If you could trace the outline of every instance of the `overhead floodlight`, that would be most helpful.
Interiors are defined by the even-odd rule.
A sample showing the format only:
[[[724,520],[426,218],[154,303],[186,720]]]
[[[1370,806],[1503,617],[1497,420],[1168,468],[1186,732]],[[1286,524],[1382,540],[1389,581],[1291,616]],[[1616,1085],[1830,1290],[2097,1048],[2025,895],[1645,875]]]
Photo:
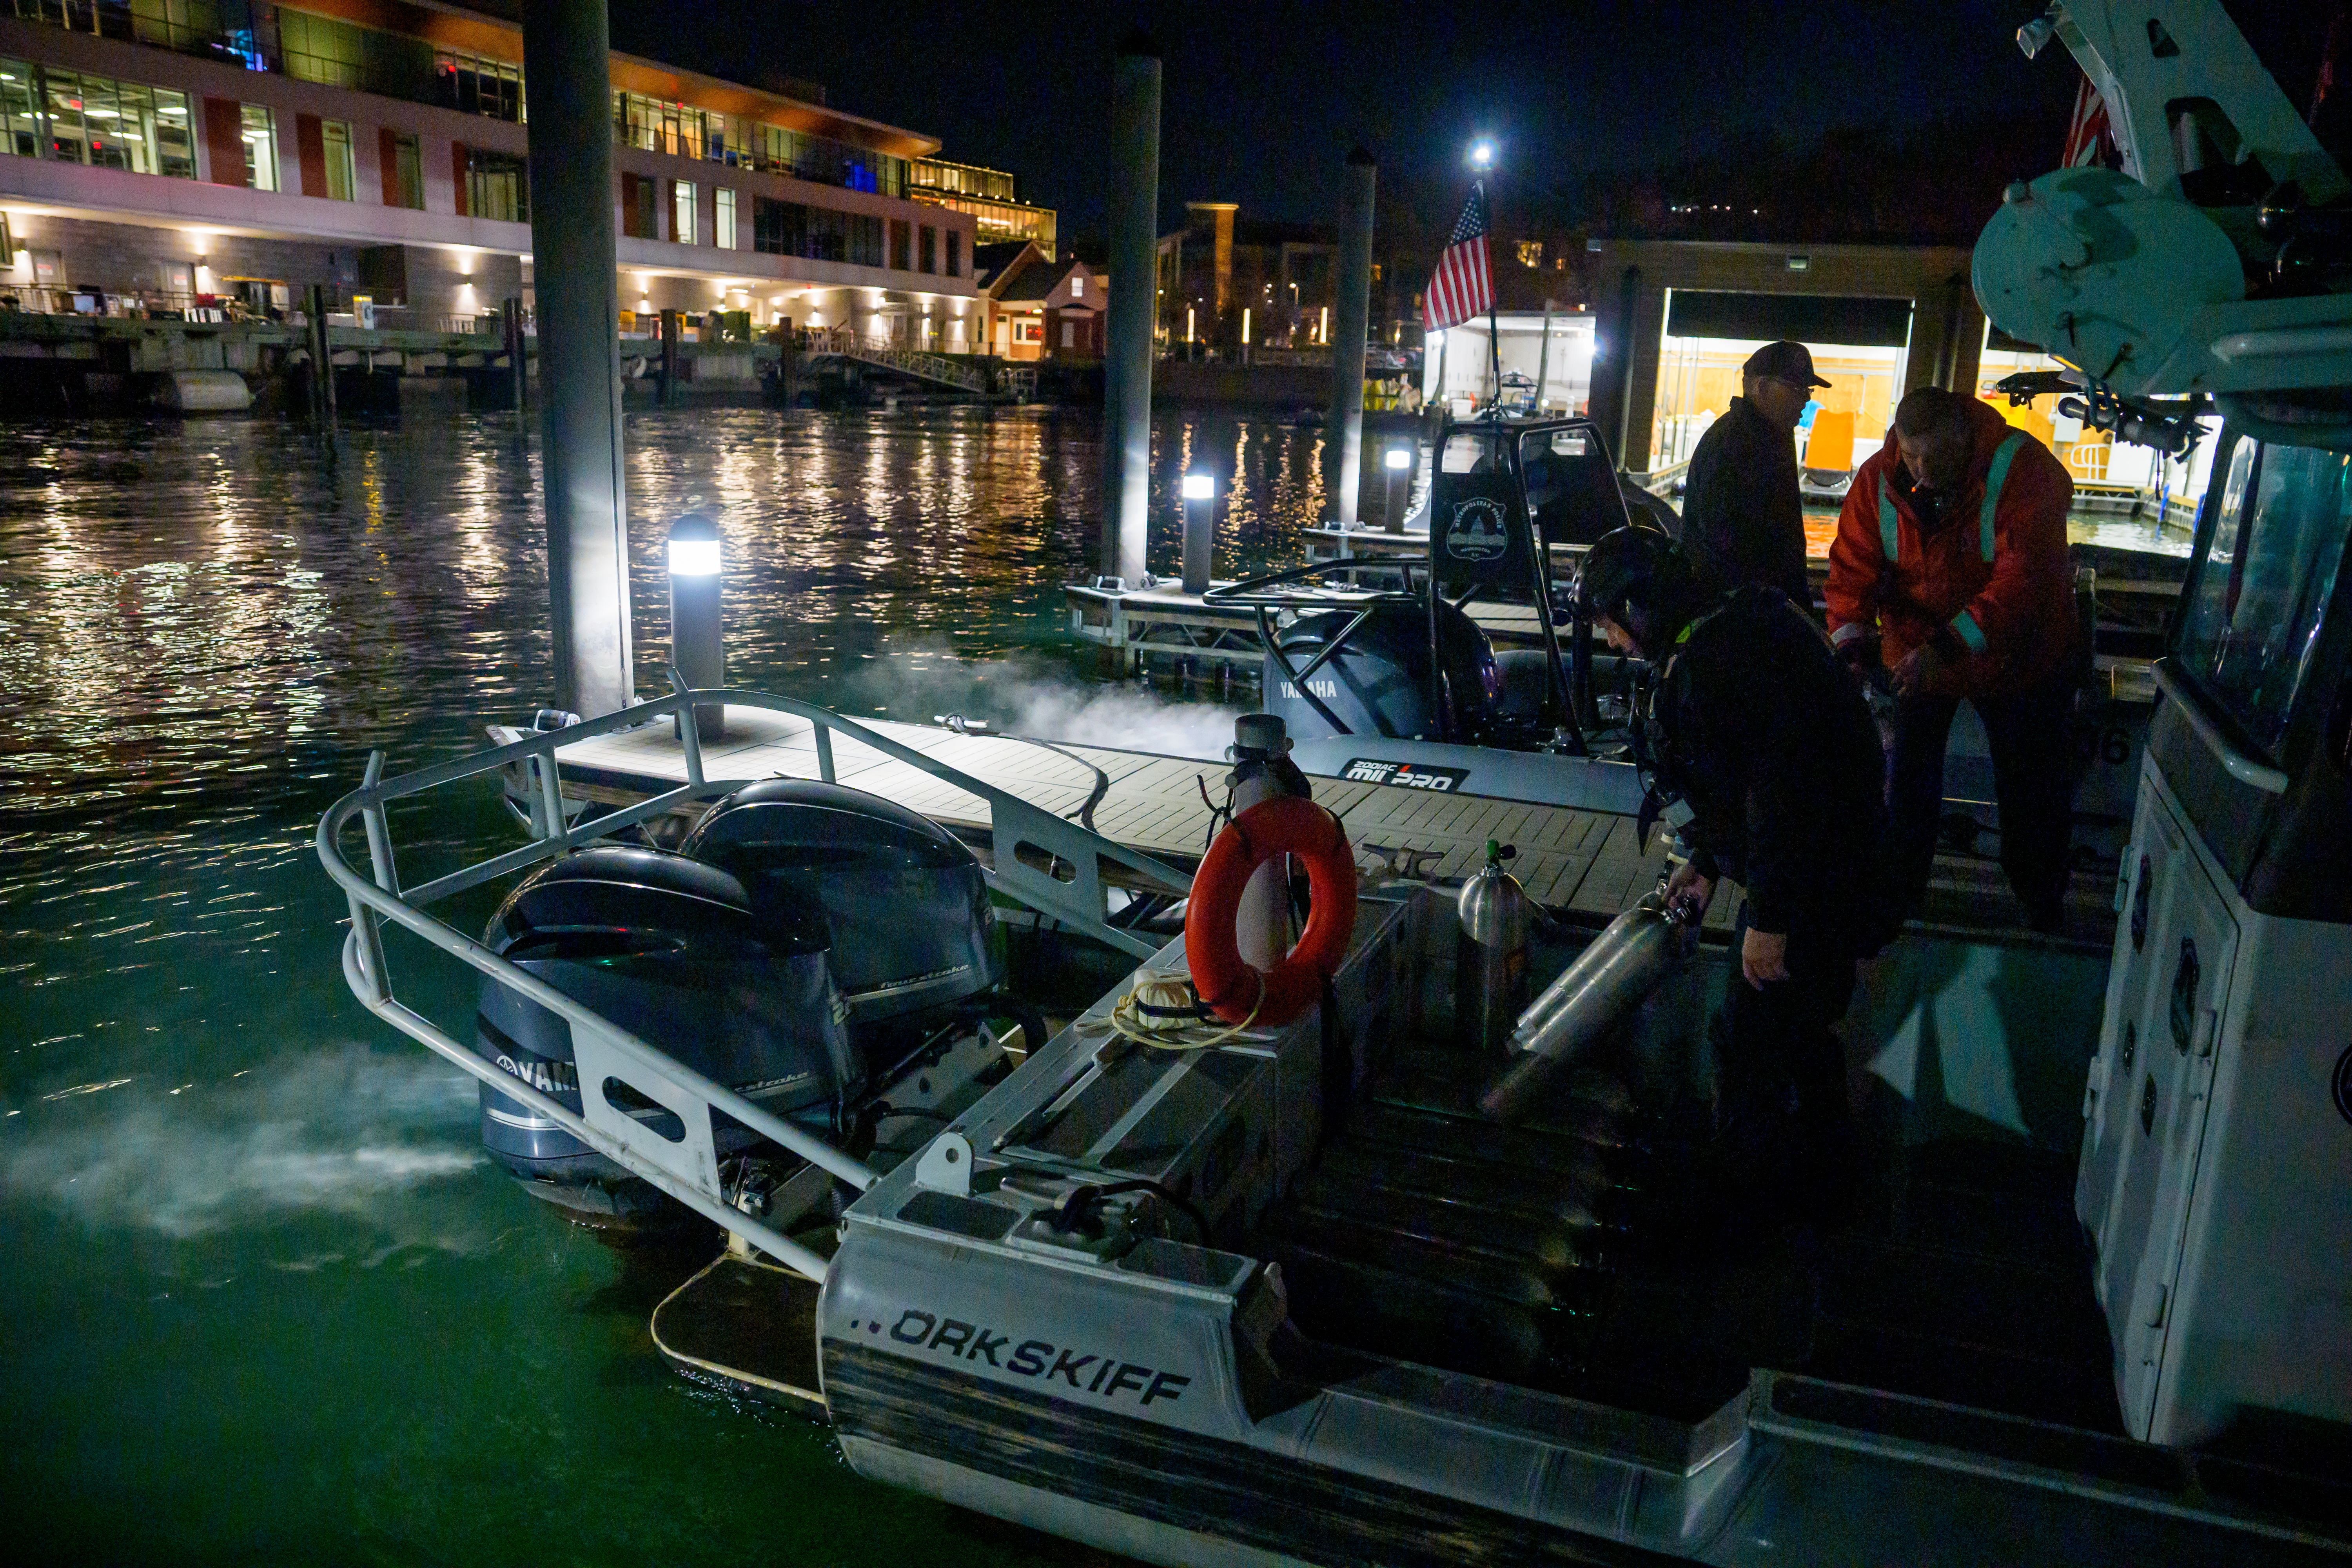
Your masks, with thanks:
[[[1488,171],[1493,165],[1496,149],[1492,139],[1480,137],[1474,141],[1469,149],[1469,163],[1474,169],[1481,173]]]

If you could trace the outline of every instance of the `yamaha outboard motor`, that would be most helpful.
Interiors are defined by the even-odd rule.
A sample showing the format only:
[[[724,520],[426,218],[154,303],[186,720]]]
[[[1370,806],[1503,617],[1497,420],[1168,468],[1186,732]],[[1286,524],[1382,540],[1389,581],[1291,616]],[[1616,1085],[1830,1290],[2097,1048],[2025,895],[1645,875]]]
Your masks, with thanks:
[[[813,903],[794,910],[781,900],[756,915],[742,885],[724,871],[660,850],[600,845],[550,862],[517,887],[491,920],[483,941],[495,952],[683,1064],[770,1111],[830,1133],[843,1097],[859,1086],[841,1000],[826,962],[824,920]],[[520,1102],[484,1084],[480,1092],[485,1150],[530,1191],[593,1223],[633,1225],[655,1217],[667,1204],[655,1190]],[[569,1023],[487,975],[478,994],[478,1047],[485,1057],[576,1112],[582,1105]],[[722,1161],[764,1141],[722,1116],[715,1131]],[[656,1106],[633,1112],[655,1126],[676,1119]]]
[[[1468,742],[1481,739],[1489,710],[1500,692],[1495,657],[1486,636],[1465,612],[1441,600],[1436,610],[1436,660],[1433,667],[1430,610],[1425,605],[1386,602],[1372,605],[1370,616],[1321,666],[1308,672],[1305,693],[1284,673],[1281,661],[1268,656],[1263,674],[1267,710],[1282,718],[1288,734],[1301,740],[1346,733],[1433,741]],[[1342,609],[1303,616],[1278,635],[1277,645],[1292,670],[1303,670],[1356,619],[1357,611]]]
[[[833,973],[846,1001],[851,1031],[878,1064],[893,1054],[877,1047],[898,1041],[914,1042],[951,1018],[958,1007],[1001,984],[1003,968],[987,884],[974,853],[935,822],[883,798],[835,784],[773,778],[740,789],[712,806],[680,849],[740,880],[759,918],[789,923],[817,909],[829,930]]]

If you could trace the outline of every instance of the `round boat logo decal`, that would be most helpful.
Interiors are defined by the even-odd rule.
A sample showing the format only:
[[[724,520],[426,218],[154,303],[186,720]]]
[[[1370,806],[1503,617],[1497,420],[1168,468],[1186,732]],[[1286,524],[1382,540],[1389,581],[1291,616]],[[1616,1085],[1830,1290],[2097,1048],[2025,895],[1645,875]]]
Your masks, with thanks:
[[[1483,562],[1500,556],[1508,546],[1504,510],[1498,502],[1488,497],[1473,497],[1457,505],[1454,512],[1446,543],[1447,552],[1457,559],[1471,562]]]
[[[2336,1062],[2334,1075],[2333,1090],[2336,1106],[2341,1115],[2348,1121],[2352,1121],[2352,1045],[2347,1047]]]

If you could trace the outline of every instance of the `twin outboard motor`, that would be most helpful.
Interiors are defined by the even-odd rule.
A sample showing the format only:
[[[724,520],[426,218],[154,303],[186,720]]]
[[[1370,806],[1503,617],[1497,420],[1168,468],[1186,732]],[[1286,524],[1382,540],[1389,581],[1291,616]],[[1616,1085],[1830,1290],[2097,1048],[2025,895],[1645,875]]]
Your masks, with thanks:
[[[857,1115],[872,1116],[876,1080],[961,1020],[967,1004],[998,988],[1004,973],[987,885],[972,851],[934,823],[891,802],[839,785],[775,778],[745,787],[714,805],[677,852],[597,846],[545,864],[513,891],[488,926],[486,946],[709,1079],[824,1137],[854,1142]],[[534,1192],[594,1223],[641,1224],[664,1206],[655,1190],[506,1094],[482,1089],[486,1150]],[[581,1101],[568,1024],[488,976],[480,989],[478,1047],[486,1058],[576,1110]],[[719,1158],[751,1152],[763,1141],[721,1118]],[[657,1121],[669,1114],[651,1106],[640,1113]]]
[[[1486,637],[1465,612],[1441,600],[1436,608],[1436,658],[1433,667],[1430,614],[1426,606],[1402,603],[1377,603],[1367,618],[1320,667],[1307,673],[1305,694],[1284,672],[1281,660],[1267,657],[1263,677],[1267,710],[1282,717],[1288,735],[1304,740],[1342,732],[1370,736],[1465,742],[1482,738],[1487,714],[1503,693],[1496,659]],[[1303,670],[1356,619],[1357,611],[1339,609],[1303,616],[1280,632],[1276,644],[1292,670]]]
[[[997,987],[1004,974],[986,879],[972,851],[930,819],[880,797],[836,784],[780,778],[748,785],[716,805],[680,847],[683,853],[729,872],[746,888],[755,915],[788,923],[814,909],[828,930],[832,971],[847,1004],[851,1030],[863,1043],[927,1032],[945,1020],[956,1006]]]
[[[734,876],[685,857],[647,848],[599,845],[548,863],[518,886],[492,918],[483,941],[495,952],[692,1069],[771,1111],[830,1130],[842,1098],[858,1088],[860,1067],[845,1028],[845,1010],[827,962],[827,930],[820,908],[777,903],[761,911]],[[654,1190],[528,1107],[484,1084],[481,1090],[483,1142],[490,1156],[540,1194],[588,1218],[626,1222],[647,1217],[663,1201]],[[478,994],[478,1047],[488,1059],[577,1112],[582,1105],[569,1023],[487,975]],[[717,1141],[722,1160],[759,1142],[750,1131],[721,1118]],[[675,1121],[656,1106],[635,1111],[648,1121]]]

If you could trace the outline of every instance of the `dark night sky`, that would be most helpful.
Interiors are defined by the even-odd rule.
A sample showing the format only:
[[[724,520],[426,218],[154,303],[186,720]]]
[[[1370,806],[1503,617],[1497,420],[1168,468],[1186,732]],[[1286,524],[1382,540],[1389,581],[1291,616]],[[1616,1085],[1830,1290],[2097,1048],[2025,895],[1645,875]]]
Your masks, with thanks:
[[[1501,146],[1501,182],[1545,188],[1570,175],[1729,151],[1766,131],[1801,141],[1838,125],[1907,126],[1932,116],[2018,111],[2052,121],[2052,166],[2077,75],[2061,48],[2029,62],[2013,45],[2014,28],[2041,9],[2034,0],[1817,0],[1796,5],[1611,1],[1545,5],[1241,4],[1043,5],[782,0],[757,5],[709,0],[611,0],[614,47],[743,81],[779,72],[825,82],[835,106],[941,138],[944,155],[1017,172],[1025,197],[1060,209],[1065,237],[1101,230],[1109,174],[1103,158],[1111,56],[1128,26],[1142,25],[1164,53],[1161,193],[1164,227],[1188,198],[1235,200],[1262,216],[1315,222],[1334,216],[1339,163],[1360,137],[1383,162],[1383,197],[1443,206],[1459,199],[1461,152],[1474,132],[1492,132]],[[2273,47],[2283,27],[2271,7],[2230,4],[2275,68],[2315,51],[2316,31],[2304,47]],[[2302,108],[2309,68],[2286,88]]]

